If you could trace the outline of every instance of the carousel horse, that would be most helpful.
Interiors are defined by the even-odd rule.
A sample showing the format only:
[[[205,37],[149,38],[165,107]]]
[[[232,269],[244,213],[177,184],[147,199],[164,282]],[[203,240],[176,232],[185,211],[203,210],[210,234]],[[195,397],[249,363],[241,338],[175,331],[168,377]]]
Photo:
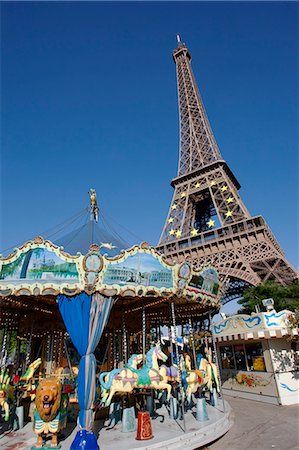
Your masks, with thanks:
[[[138,365],[142,362],[143,356],[142,354],[133,354],[129,359],[127,364],[125,368],[115,369],[109,372],[103,372],[99,377],[99,381],[101,388],[101,401],[105,406],[109,406],[111,402],[113,396],[115,392],[131,392],[133,388],[132,389],[132,384],[136,382],[137,378],[135,374],[132,370],[137,369]]]
[[[21,376],[18,385],[19,383],[19,387],[23,392],[24,390],[23,398],[29,397],[29,395],[32,402],[35,398],[35,392],[36,388],[35,383],[33,378],[35,372],[42,362],[41,358],[38,358],[29,365],[25,373]]]
[[[217,366],[212,361],[212,357],[210,353],[208,351],[207,355],[207,359],[206,360],[200,352],[197,356],[197,365],[199,368],[199,370],[206,372],[208,381],[207,382],[207,386],[210,392],[213,392],[213,388],[215,385],[217,393],[220,393],[220,389],[218,373]]]
[[[168,393],[167,400],[171,399],[170,398],[171,392],[171,386],[168,382],[165,366],[158,367],[158,360],[165,362],[169,358],[162,351],[159,343],[158,343],[146,353],[146,362],[142,369],[133,371],[138,374],[137,388],[147,388],[151,389],[162,390],[166,389]]]
[[[20,381],[26,381],[27,383],[32,379],[34,374],[36,370],[40,365],[42,361],[41,358],[38,358],[29,365],[25,373],[20,377]]]
[[[167,399],[169,400],[171,392],[171,386],[167,381],[166,371],[165,367],[159,367],[158,360],[167,361],[167,357],[161,350],[159,343],[148,351],[146,355],[146,361],[144,365],[141,369],[137,369],[136,358],[143,355],[133,355],[128,362],[126,369],[117,369],[101,374],[99,380],[103,389],[102,400],[106,407],[110,405],[112,398],[115,393],[132,392],[134,388],[146,388],[160,390],[167,389],[168,394]],[[132,365],[133,361],[136,365],[136,367]]]
[[[184,390],[186,394],[187,402],[190,403],[192,394],[197,392],[198,388],[204,386],[208,381],[205,373],[201,370],[192,370],[191,365],[191,359],[189,355],[185,353],[181,360],[180,366],[182,383]]]
[[[163,366],[161,367],[165,367],[168,381],[174,381],[179,382],[180,377],[184,393],[186,395],[188,403],[192,402],[191,401],[191,394],[197,392],[198,388],[201,387],[208,382],[207,378],[207,374],[202,371],[196,370],[192,370],[191,365],[191,359],[188,354],[184,353],[184,355],[180,355],[178,362],[178,364],[175,364],[169,367]]]

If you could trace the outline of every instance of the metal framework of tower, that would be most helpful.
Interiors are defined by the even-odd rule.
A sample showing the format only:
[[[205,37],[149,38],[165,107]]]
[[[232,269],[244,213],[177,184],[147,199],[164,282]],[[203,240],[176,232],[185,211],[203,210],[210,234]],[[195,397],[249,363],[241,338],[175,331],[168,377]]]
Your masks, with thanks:
[[[268,280],[274,280],[286,286],[298,278],[298,273],[287,261],[282,250],[262,216],[251,217],[238,192],[240,185],[221,155],[211,129],[191,67],[191,55],[185,44],[178,39],[178,46],[172,54],[176,67],[180,124],[180,153],[177,177],[171,181],[174,192],[167,219],[158,244],[157,249],[169,257],[178,261],[189,259],[196,269],[209,264],[215,265],[228,286],[224,299],[224,303],[239,296],[244,288]]]

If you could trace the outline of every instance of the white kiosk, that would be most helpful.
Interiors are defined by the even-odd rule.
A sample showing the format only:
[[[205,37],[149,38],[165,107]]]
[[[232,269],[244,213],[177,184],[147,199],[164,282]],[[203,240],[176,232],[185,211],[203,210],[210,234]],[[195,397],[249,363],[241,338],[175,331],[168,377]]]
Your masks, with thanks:
[[[290,329],[288,318],[293,313],[287,310],[276,312],[273,308],[273,299],[265,299],[264,304],[268,311],[249,315],[236,315],[226,318],[220,322],[212,324],[212,330],[216,345],[219,361],[223,392],[227,395],[252,399],[270,403],[286,405],[299,403],[299,357],[294,336],[298,334],[298,329]]]

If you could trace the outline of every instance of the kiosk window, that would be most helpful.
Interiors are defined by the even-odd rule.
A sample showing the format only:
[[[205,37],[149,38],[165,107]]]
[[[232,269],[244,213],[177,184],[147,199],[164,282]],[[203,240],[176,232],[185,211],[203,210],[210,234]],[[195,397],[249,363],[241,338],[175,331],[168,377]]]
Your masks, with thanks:
[[[253,343],[251,344],[245,344],[245,348],[246,352],[248,366],[250,371],[266,371],[265,362],[264,360],[262,344],[260,343]]]
[[[234,345],[234,349],[235,355],[236,365],[238,370],[247,370],[246,362],[245,357],[245,353],[243,344],[239,345]]]
[[[220,353],[222,368],[225,369],[235,369],[235,365],[232,346],[221,346],[220,349]]]

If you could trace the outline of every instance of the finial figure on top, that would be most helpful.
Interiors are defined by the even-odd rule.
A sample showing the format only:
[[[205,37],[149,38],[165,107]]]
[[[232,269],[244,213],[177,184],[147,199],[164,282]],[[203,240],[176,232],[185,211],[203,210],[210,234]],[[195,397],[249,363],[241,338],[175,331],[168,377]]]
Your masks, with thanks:
[[[91,188],[88,193],[90,198],[90,221],[95,220],[95,222],[98,222],[98,211],[97,198],[95,189],[93,189]]]

